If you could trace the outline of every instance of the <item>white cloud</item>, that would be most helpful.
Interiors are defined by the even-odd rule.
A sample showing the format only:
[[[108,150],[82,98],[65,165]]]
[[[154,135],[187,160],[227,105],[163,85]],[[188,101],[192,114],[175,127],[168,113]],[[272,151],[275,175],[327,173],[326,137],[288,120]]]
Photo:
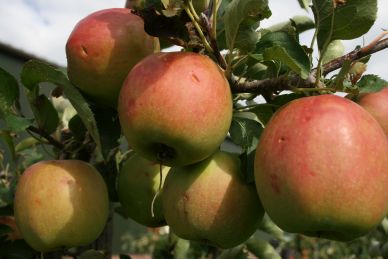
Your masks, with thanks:
[[[93,12],[104,8],[123,7],[126,0],[104,0],[90,1],[68,0],[13,0],[11,1],[0,1],[0,41],[62,65],[66,65],[65,48],[65,43],[74,26],[80,19]],[[268,26],[277,22],[281,22],[295,15],[299,14],[312,16],[312,14],[300,9],[295,0],[286,0],[280,1],[270,0],[270,7],[273,13],[272,17],[261,24],[264,26]],[[381,32],[381,28],[388,28],[387,18],[388,16],[388,0],[379,0],[379,10],[378,19],[370,32],[366,34],[363,38],[345,42],[347,51],[351,50],[357,45],[363,45],[364,40],[367,43],[371,41]],[[368,72],[378,74],[388,79],[388,76],[384,64],[388,54],[388,50],[385,50],[372,57],[369,67]],[[311,32],[303,34],[301,39],[303,44],[308,44],[312,37]]]

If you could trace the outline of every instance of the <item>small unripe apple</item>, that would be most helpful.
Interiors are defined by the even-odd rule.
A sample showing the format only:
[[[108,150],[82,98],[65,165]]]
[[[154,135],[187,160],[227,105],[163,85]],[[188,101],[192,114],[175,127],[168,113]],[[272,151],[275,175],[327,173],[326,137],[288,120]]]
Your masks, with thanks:
[[[379,91],[378,92],[362,94],[359,99],[358,102],[361,106],[369,112],[379,123],[383,129],[387,137],[388,135],[388,87],[384,87]]]
[[[162,185],[170,167],[162,166],[157,163],[148,160],[140,156],[136,153],[125,161],[120,171],[117,188],[119,201],[122,207],[122,212],[140,224],[150,227],[158,227],[166,225],[163,213],[159,188]],[[154,204],[152,207],[152,202],[157,192]],[[162,180],[162,184],[160,185],[161,180]]]
[[[286,105],[272,117],[261,136],[256,152],[255,163],[255,180],[259,196],[267,213],[277,225],[285,231],[343,241],[348,241],[366,234],[380,223],[388,211],[388,141],[382,129],[375,119],[361,107],[348,99],[333,95],[322,95],[298,99]]]
[[[221,248],[230,248],[240,244],[249,238],[256,230],[263,217],[264,212],[257,194],[254,184],[247,184],[243,179],[238,156],[233,154],[217,151],[214,155],[196,164],[182,167],[173,167],[167,175],[162,195],[163,207],[166,221],[174,233],[181,238],[186,239],[205,242]]]
[[[209,0],[195,0],[193,1],[192,1],[195,11],[199,14],[207,9],[209,5]]]
[[[171,52],[169,53],[156,53],[145,58],[132,69],[123,85],[119,99],[118,112],[123,133],[131,147],[149,160],[159,162],[169,166],[187,165],[203,160],[216,151],[225,138],[231,123],[233,102],[229,85],[222,71],[211,59],[206,56],[190,52]]]
[[[159,50],[159,44],[158,39],[150,36],[144,31],[144,24],[143,19],[132,13],[130,9],[122,8],[114,8],[97,11],[91,14],[78,22],[68,39],[66,46],[66,51],[68,67],[68,76],[71,82],[85,93],[98,104],[116,108],[118,95],[123,82],[131,68],[143,58]]]
[[[65,247],[72,247],[89,244],[95,240],[102,231],[108,218],[109,204],[107,188],[102,177],[96,169],[86,162],[75,160],[53,160],[39,162],[27,168],[21,176],[17,185],[14,203],[14,211],[16,223],[25,241],[35,250],[44,252],[51,251]]]

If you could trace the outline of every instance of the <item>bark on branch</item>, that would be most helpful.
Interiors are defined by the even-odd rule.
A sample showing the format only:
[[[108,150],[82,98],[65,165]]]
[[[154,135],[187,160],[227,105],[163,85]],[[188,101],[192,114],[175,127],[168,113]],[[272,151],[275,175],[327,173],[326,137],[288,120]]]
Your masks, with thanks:
[[[303,79],[296,74],[280,76],[276,78],[271,78],[262,80],[246,81],[240,82],[234,77],[230,79],[232,91],[234,93],[252,93],[264,95],[268,94],[268,92],[272,92],[286,90],[290,90],[296,87],[299,88],[310,88],[315,87],[316,75],[316,69],[313,69],[307,79]],[[345,55],[331,61],[323,65],[323,75],[325,75],[342,67],[342,66],[346,60],[355,61],[384,49],[388,48],[388,38],[374,42],[365,47],[357,49]]]

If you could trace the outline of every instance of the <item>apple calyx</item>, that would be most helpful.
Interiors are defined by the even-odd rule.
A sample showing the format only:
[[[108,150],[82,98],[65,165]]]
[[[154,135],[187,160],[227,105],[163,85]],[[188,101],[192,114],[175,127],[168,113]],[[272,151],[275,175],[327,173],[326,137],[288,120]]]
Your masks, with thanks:
[[[176,152],[175,149],[167,145],[160,143],[155,143],[153,146],[153,147],[156,152],[156,157],[158,161],[162,164],[167,163],[171,161],[173,161],[176,156]]]

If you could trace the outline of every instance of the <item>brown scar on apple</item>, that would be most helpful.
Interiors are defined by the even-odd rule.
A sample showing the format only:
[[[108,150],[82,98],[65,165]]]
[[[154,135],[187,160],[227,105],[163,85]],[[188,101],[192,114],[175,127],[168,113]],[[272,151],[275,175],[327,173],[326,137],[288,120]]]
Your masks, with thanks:
[[[85,46],[81,46],[82,54],[82,55],[87,56],[88,54],[87,48]]]
[[[34,199],[34,201],[37,206],[41,206],[42,204],[40,199],[39,198],[35,198],[37,199]]]
[[[70,185],[74,184],[74,180],[70,178],[64,178],[61,180],[61,184],[62,183],[65,185]]]
[[[191,76],[192,80],[197,83],[200,83],[200,79],[198,77],[195,73],[192,73]]]
[[[274,174],[271,174],[270,177],[270,184],[272,188],[276,193],[280,193],[280,188],[278,182],[278,176]]]
[[[312,117],[310,116],[305,116],[303,119],[304,122],[309,122],[310,121]]]
[[[283,136],[278,139],[278,143],[281,143],[287,140],[287,138]]]

